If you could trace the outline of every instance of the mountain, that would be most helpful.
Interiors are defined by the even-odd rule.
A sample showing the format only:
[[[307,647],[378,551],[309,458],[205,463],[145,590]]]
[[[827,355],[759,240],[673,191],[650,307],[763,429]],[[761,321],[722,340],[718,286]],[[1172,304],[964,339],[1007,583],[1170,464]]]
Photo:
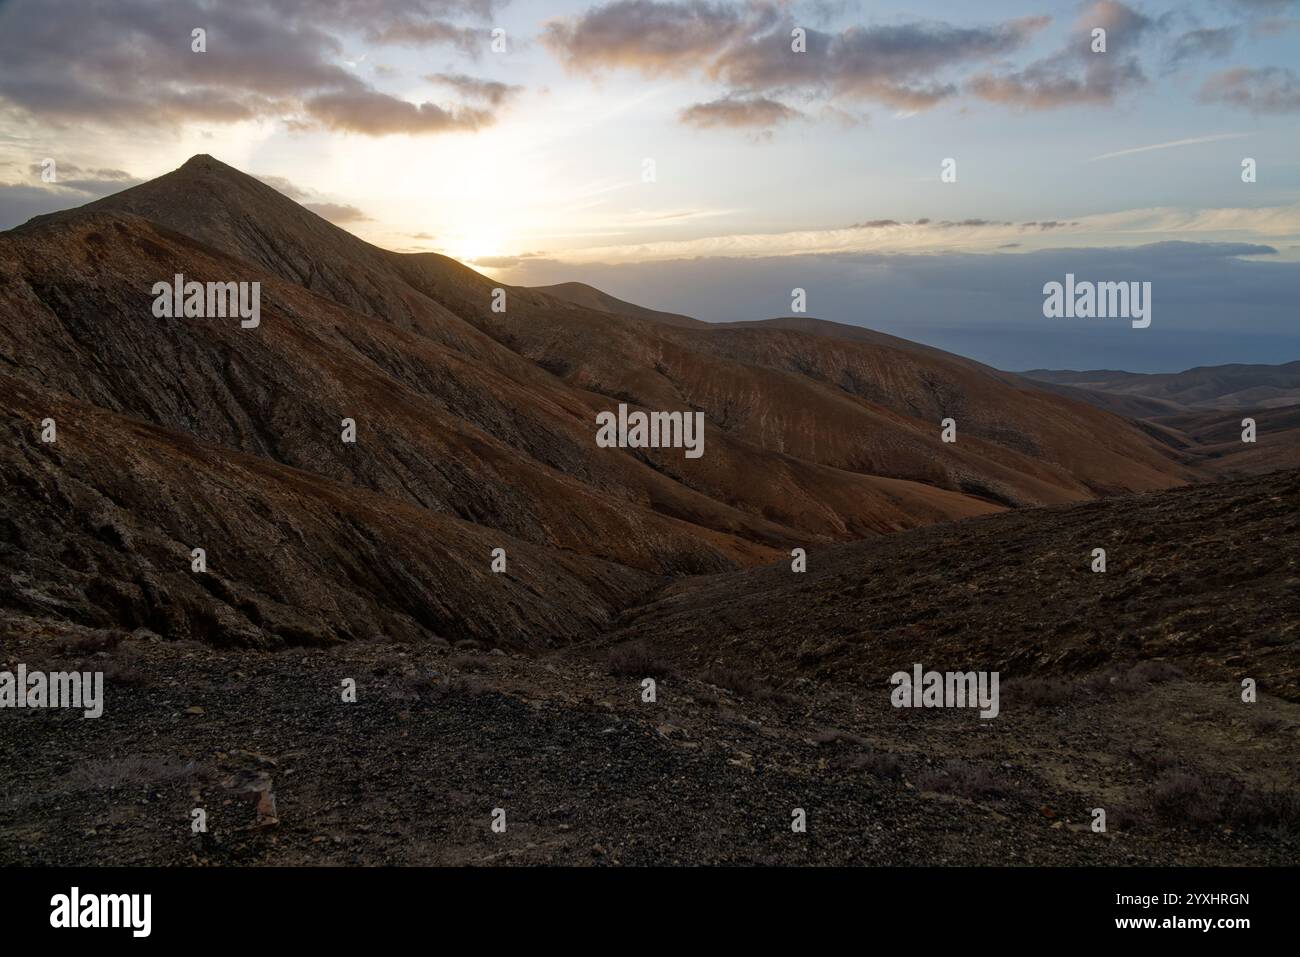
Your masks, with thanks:
[[[1278,365],[1228,365],[1197,368],[1174,374],[1140,374],[1106,370],[1087,372],[1036,370],[1023,374],[1050,391],[1142,422],[1152,436],[1170,445],[1201,472],[1218,476],[1239,476],[1300,467],[1300,361]],[[1245,418],[1254,419],[1256,429],[1255,442],[1241,441]]]
[[[7,500],[4,607],[102,626],[116,622],[224,643],[267,645],[334,641],[382,629],[409,637],[430,633],[529,647],[596,634],[631,603],[671,579],[768,564],[798,547],[848,541],[1001,510],[1180,485],[1199,474],[1185,457],[1138,425],[958,357],[863,330],[799,319],[715,327],[624,306],[603,294],[579,302],[495,282],[444,256],[395,254],[360,241],[252,177],[201,155],[170,174],[80,208],[41,217],[0,236],[0,393],[14,441],[4,453]],[[622,404],[649,411],[699,411],[705,420],[705,454],[690,460],[678,449],[603,449],[594,442],[596,414]],[[160,319],[153,314],[152,288],[178,274],[197,282],[260,282],[261,324],[249,330],[233,319]],[[186,558],[195,546],[208,550],[209,572],[193,575]],[[46,417],[59,423],[56,444],[36,440]],[[957,443],[940,441],[940,419],[957,420]],[[488,569],[495,547],[510,556],[504,574]],[[354,445],[339,440],[344,418],[357,425]],[[507,310],[492,311],[501,287]]]
[[[1130,397],[1161,403],[1151,407],[1148,414],[1173,413],[1189,409],[1259,409],[1300,404],[1300,360],[1279,365],[1233,364],[1193,368],[1179,373],[1148,374],[1106,370],[1080,372],[1068,370],[1032,370],[1021,374],[1035,381],[1118,396]]]
[[[567,282],[546,286],[530,287],[533,291],[589,309],[671,325],[698,327],[706,325],[702,321],[686,316],[650,309],[619,299],[589,285],[579,282]]]
[[[1300,468],[1300,405],[1253,409],[1194,411],[1161,416],[1151,421],[1153,426],[1181,439],[1182,447],[1192,458],[1199,470],[1218,476],[1237,476],[1268,473],[1275,470]],[[1248,417],[1255,423],[1255,442],[1242,442],[1243,422]]]
[[[677,582],[623,617],[608,642],[636,640],[680,668],[741,668],[783,688],[801,679],[819,685],[842,682],[860,688],[885,687],[891,674],[916,662],[938,662],[1025,678],[1068,679],[1122,662],[1155,659],[1176,663],[1202,680],[1236,682],[1251,675],[1273,695],[1300,700],[1300,474],[1290,469],[1263,476],[1036,510],[1025,510],[903,532],[880,541],[829,546],[809,553],[806,573],[795,574],[788,563]],[[1105,573],[1091,568],[1094,548],[1106,549]]]

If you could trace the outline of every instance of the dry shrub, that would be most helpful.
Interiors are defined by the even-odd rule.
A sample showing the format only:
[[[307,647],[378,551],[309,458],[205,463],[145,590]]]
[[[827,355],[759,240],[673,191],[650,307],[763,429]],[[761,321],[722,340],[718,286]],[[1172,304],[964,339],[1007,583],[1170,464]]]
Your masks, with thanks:
[[[642,678],[650,677],[661,679],[672,675],[672,670],[668,663],[654,654],[644,644],[633,642],[610,649],[607,656],[607,670],[613,676]]]
[[[921,790],[956,795],[968,798],[1004,796],[1005,790],[994,774],[987,768],[959,759],[947,761],[942,767],[926,769],[917,776],[917,787]]]

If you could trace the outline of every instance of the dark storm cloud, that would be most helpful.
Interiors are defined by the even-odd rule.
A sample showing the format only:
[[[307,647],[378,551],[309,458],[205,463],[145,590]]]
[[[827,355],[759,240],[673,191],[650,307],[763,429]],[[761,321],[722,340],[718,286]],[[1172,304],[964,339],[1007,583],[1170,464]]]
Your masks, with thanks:
[[[1289,68],[1265,67],[1256,69],[1248,68],[1237,68],[1214,74],[1206,80],[1200,92],[1200,100],[1209,103],[1220,103],[1244,108],[1257,113],[1287,113],[1300,111],[1300,78]]]
[[[570,69],[587,72],[628,68],[650,76],[702,73],[737,95],[787,91],[879,102],[905,109],[923,109],[957,93],[956,85],[935,75],[958,65],[1006,54],[1018,48],[1049,21],[1046,17],[1027,18],[989,27],[956,27],[939,21],[851,28],[835,34],[805,27],[806,52],[793,51],[791,31],[797,25],[779,5],[758,2],[726,6],[691,0],[616,0],[574,17],[549,22],[541,41]]]
[[[1136,49],[1157,23],[1117,0],[1097,0],[1084,8],[1075,23],[1067,44],[1054,55],[1038,60],[1021,70],[1002,74],[986,73],[973,78],[967,86],[975,95],[992,102],[1038,110],[1088,104],[1110,104],[1124,93],[1147,82]],[[1092,52],[1092,32],[1096,27],[1106,30],[1106,53]]]
[[[769,128],[800,117],[801,113],[779,102],[762,97],[734,98],[729,97],[691,106],[679,113],[681,122],[699,128]]]
[[[374,33],[440,23],[438,17],[449,14],[488,15],[491,3],[400,0],[396,3],[289,0],[226,0],[219,4],[195,0],[118,0],[110,5],[87,0],[57,0],[47,3],[21,3],[0,8],[0,101],[49,124],[97,123],[124,126],[168,127],[187,121],[231,122],[256,118],[283,118],[299,126],[318,118],[333,127],[373,133],[432,132],[466,127],[456,112],[433,104],[415,106],[376,90],[339,64],[344,47],[331,28]],[[348,104],[364,102],[381,116],[376,123],[353,117]],[[191,30],[206,29],[206,53],[191,50]],[[474,114],[469,126],[483,125],[484,117]],[[303,108],[316,101],[318,111]]]

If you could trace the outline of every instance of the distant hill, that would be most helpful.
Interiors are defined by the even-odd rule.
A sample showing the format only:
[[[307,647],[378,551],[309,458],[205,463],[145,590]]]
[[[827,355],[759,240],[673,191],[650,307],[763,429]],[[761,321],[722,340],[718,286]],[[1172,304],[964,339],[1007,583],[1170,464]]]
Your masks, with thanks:
[[[1188,456],[1200,469],[1221,476],[1259,474],[1279,469],[1300,467],[1300,360],[1279,365],[1237,364],[1196,368],[1173,374],[1143,374],[1110,370],[1074,371],[1034,370],[1021,374],[1048,390],[1145,423],[1152,435]],[[1256,441],[1251,443],[1242,442],[1243,418],[1256,420]]]
[[[1300,360],[1279,365],[1235,364],[1194,368],[1178,373],[1144,374],[1109,370],[1079,371],[1031,370],[1020,375],[1036,381],[1114,395],[1174,404],[1185,409],[1206,408],[1266,408],[1300,404]]]
[[[650,309],[619,299],[585,283],[577,282],[566,282],[558,284],[530,288],[553,298],[599,311],[642,319],[676,326],[705,326],[704,322],[687,316]]]

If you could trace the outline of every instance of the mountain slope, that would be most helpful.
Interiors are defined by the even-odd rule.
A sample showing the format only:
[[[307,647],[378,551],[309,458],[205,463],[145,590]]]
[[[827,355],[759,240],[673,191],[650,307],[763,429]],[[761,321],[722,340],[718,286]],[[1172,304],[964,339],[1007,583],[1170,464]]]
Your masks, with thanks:
[[[486,644],[526,647],[592,634],[653,580],[644,573],[524,542],[480,526],[251,455],[238,453],[60,396],[0,373],[0,400],[7,422],[0,458],[6,503],[0,559],[0,604],[7,612],[56,619],[90,627],[145,628],[173,639],[192,638],[220,645],[266,647],[321,644],[380,635],[399,640],[474,638]],[[48,444],[35,441],[36,424],[48,416],[58,424],[58,441]],[[506,575],[489,571],[491,550],[502,546],[510,557]],[[191,549],[205,549],[207,571],[193,571]]]
[[[697,327],[707,325],[701,321],[687,316],[650,309],[619,299],[585,283],[577,282],[567,282],[545,286],[528,287],[532,290],[554,299],[572,303],[589,309],[671,325]]]
[[[900,533],[882,540],[809,551],[807,572],[795,573],[787,560],[768,567],[678,582],[623,618],[615,634],[601,641],[640,640],[676,666],[739,668],[782,686],[803,678],[864,688],[887,687],[890,675],[917,662],[938,670],[1001,670],[1004,679],[1067,676],[1118,663],[1159,658],[1178,662],[1203,677],[1219,681],[1253,676],[1269,694],[1300,701],[1300,471],[1282,471],[1270,475],[1030,511],[1019,511]],[[1094,548],[1106,549],[1107,571],[1091,571]]]

